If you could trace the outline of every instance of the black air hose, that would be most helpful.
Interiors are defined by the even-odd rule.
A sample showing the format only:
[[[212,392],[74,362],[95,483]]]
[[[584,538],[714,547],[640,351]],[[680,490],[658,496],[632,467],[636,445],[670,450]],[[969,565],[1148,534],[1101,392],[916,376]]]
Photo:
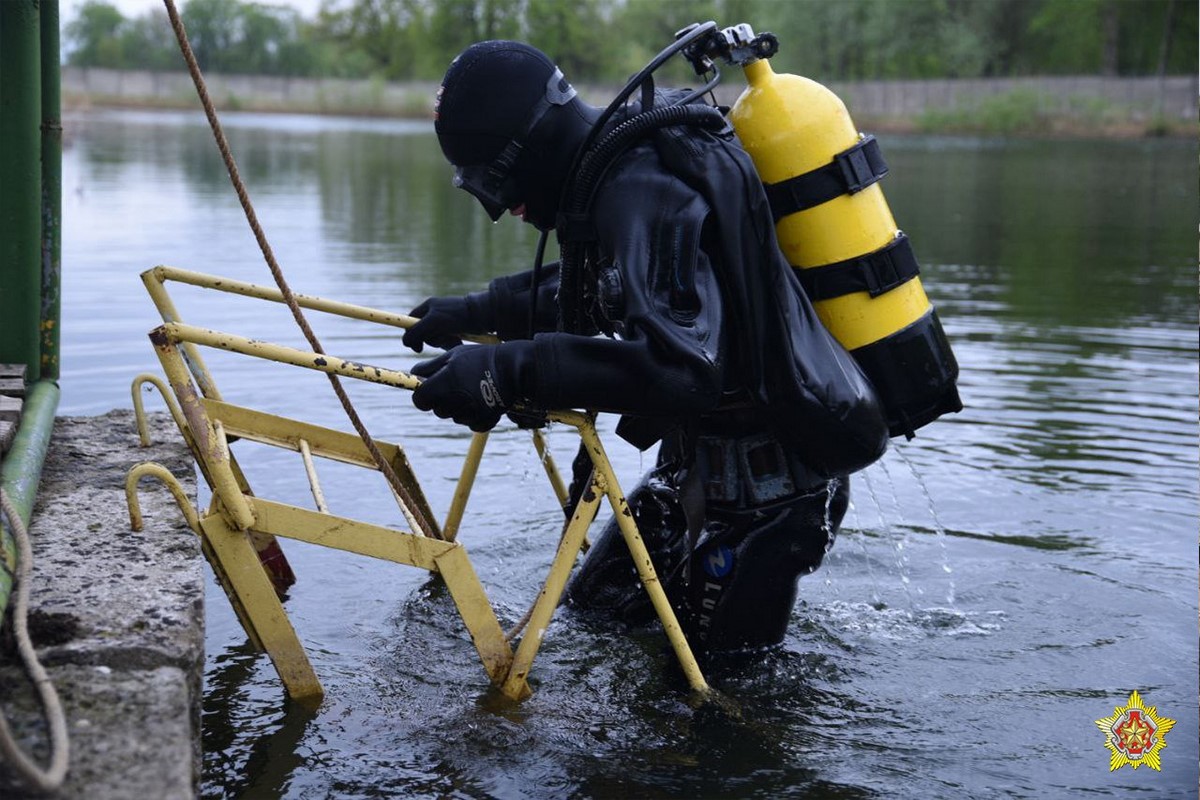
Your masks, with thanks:
[[[652,130],[677,125],[692,125],[711,130],[718,130],[726,125],[725,118],[717,108],[700,104],[689,104],[660,107],[638,115],[620,124],[584,155],[579,169],[572,182],[566,210],[570,213],[583,213],[590,205],[590,198],[604,173],[620,153]]]

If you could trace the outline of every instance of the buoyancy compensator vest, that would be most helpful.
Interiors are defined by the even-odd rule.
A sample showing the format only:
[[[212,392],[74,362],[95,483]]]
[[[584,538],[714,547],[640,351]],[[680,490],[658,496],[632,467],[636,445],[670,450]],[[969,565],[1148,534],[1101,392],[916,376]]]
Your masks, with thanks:
[[[890,435],[912,437],[916,430],[943,415],[963,408],[956,387],[958,366],[935,310],[924,293],[910,241],[897,227],[878,182],[888,171],[875,138],[858,133],[843,102],[831,90],[808,78],[774,72],[767,59],[779,49],[776,38],[767,32],[757,37],[748,25],[739,25],[711,34],[683,51],[700,75],[714,68],[713,56],[743,67],[748,84],[728,115],[764,184],[776,223],[776,237],[826,327],[853,355],[875,387],[885,407]]]

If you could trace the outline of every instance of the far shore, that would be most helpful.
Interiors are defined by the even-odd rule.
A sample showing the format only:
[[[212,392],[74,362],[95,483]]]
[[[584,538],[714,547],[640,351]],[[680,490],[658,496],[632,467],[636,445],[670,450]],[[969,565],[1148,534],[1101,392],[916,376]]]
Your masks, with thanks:
[[[975,80],[877,81],[829,85],[845,102],[859,128],[882,133],[918,133],[1107,138],[1137,138],[1151,136],[1196,136],[1200,129],[1197,112],[1197,76],[1174,76],[1166,78],[1042,78]],[[437,86],[430,82],[391,83],[378,80],[324,80],[265,76],[208,75],[205,82],[219,111],[310,114],[400,119],[432,119],[432,100]],[[185,110],[201,107],[187,73],[162,73],[70,68],[63,68],[63,108],[66,113],[102,108]],[[618,89],[606,86],[579,86],[580,94],[591,103],[604,106]],[[717,87],[717,102],[730,106],[743,86],[738,81]]]

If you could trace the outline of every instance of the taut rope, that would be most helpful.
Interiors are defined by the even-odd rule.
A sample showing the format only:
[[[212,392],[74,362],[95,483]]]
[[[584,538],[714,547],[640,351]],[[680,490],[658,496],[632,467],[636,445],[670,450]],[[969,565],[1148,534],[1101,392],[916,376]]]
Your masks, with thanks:
[[[275,281],[296,322],[313,350],[321,355],[325,352],[295,299],[260,225],[209,95],[202,75],[173,0],[164,0],[171,24],[199,96],[230,178],[248,222]],[[381,452],[359,417],[338,376],[326,373],[349,419],[379,468],[410,514],[417,533],[441,538],[436,524],[425,516],[422,506],[417,503]]]

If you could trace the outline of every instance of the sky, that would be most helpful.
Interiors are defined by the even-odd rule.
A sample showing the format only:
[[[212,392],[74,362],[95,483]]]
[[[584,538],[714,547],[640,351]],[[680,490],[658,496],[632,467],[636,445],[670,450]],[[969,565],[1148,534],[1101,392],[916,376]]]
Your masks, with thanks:
[[[138,17],[148,9],[159,7],[164,7],[162,0],[107,0],[105,1],[118,8],[125,17]],[[264,4],[273,5],[289,6],[298,10],[304,18],[310,19],[314,18],[322,0],[261,0]],[[61,17],[65,22],[74,18],[79,7],[83,4],[84,0],[62,0],[60,9]],[[176,6],[182,8],[187,0],[175,0]]]

